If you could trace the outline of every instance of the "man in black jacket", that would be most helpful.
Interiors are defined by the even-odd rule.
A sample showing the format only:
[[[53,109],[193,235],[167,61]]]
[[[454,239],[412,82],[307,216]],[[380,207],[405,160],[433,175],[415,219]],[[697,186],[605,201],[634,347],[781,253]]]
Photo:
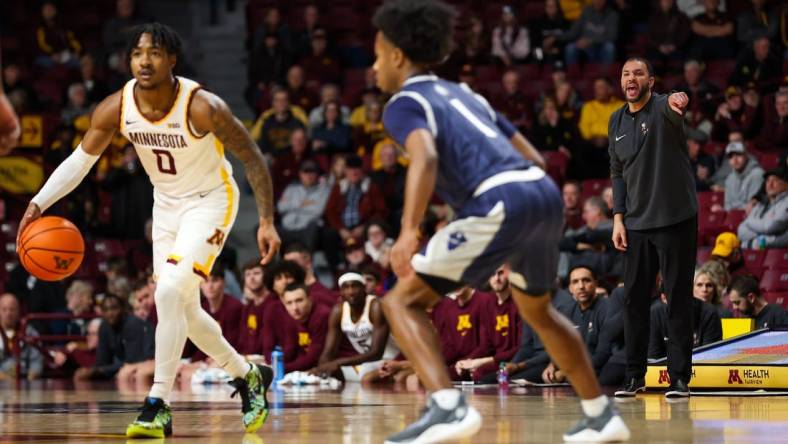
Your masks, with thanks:
[[[717,308],[713,305],[696,298],[692,302],[692,308],[694,329],[693,334],[693,347],[698,347],[706,345],[722,340],[722,323]],[[651,307],[651,321],[648,354],[649,359],[659,359],[665,357],[667,352],[667,345],[670,340],[669,332],[669,315],[666,296],[663,292],[660,300],[655,302]]]
[[[616,248],[625,252],[625,314],[624,319],[627,355],[627,369],[624,385],[615,396],[632,396],[645,389],[644,377],[646,372],[650,314],[650,298],[660,270],[667,291],[669,312],[668,371],[671,382],[666,397],[689,396],[688,384],[691,376],[693,275],[696,255],[697,220],[697,202],[694,179],[687,147],[683,114],[689,102],[686,93],[675,93],[669,96],[653,93],[654,73],[649,61],[639,58],[631,58],[623,66],[621,80],[622,90],[628,103],[612,115],[609,124],[609,146],[611,176],[614,194],[614,216],[613,241]]]

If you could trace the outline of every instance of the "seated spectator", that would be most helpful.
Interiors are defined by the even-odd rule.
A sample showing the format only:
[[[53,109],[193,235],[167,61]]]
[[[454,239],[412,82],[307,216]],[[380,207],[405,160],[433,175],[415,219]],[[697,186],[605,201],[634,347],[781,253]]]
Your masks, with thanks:
[[[611,345],[606,341],[607,337],[603,332],[606,327],[605,322],[607,318],[607,299],[599,297],[597,292],[598,284],[596,275],[591,268],[584,266],[578,266],[571,269],[568,275],[569,279],[568,289],[574,299],[575,303],[565,308],[562,312],[580,334],[589,352],[593,367],[598,374],[607,363],[611,355]],[[546,382],[557,383],[566,381],[566,377],[555,364],[551,362],[549,370],[545,369],[543,378]]]
[[[310,110],[318,105],[316,95],[310,90],[305,87],[305,76],[304,69],[299,65],[293,65],[288,69],[286,79],[286,87],[292,104],[303,110]]]
[[[270,35],[274,35],[281,44],[284,50],[288,52],[292,52],[291,44],[292,38],[289,26],[282,21],[282,15],[280,9],[275,6],[271,6],[266,12],[262,22],[255,31],[251,43],[252,51],[254,52],[264,45],[265,39]]]
[[[381,275],[377,267],[371,266],[367,266],[362,270],[361,274],[364,278],[365,282],[365,286],[367,294],[378,296],[384,295],[386,291],[382,285]]]
[[[66,65],[70,67],[78,67],[78,58],[82,50],[82,46],[71,29],[66,28],[58,16],[58,8],[56,2],[52,0],[46,0],[41,3],[41,22],[36,29],[36,37],[38,54],[35,59],[35,64],[42,68],[50,68],[57,65]]]
[[[758,281],[752,276],[737,276],[731,283],[729,291],[729,298],[734,310],[737,310],[742,316],[747,317],[754,318],[756,330],[766,328],[784,325],[788,325],[788,316],[783,308],[779,305],[767,303],[763,297],[760,290]]]
[[[609,209],[608,213],[608,217],[612,217],[612,209],[614,204],[613,199],[613,191],[612,186],[605,187],[600,195],[605,203],[608,209]]]
[[[301,128],[296,128],[290,135],[290,144],[285,153],[275,157],[271,170],[275,196],[278,200],[281,196],[282,191],[293,182],[299,179],[298,174],[304,162],[309,161],[313,158],[305,130]]]
[[[692,18],[691,26],[693,37],[690,53],[693,58],[699,60],[713,60],[730,58],[734,57],[734,23],[728,14],[719,9],[720,0],[704,0],[704,12]]]
[[[102,33],[102,39],[103,49],[105,53],[110,55],[121,54],[125,51],[127,42],[131,39],[132,31],[135,26],[153,21],[154,20],[139,13],[135,0],[116,0],[115,5],[116,7],[114,16],[107,19],[103,22]],[[113,62],[123,64],[121,56],[120,59]]]
[[[492,40],[492,48],[491,53],[494,58],[505,66],[509,66],[515,63],[521,63],[525,61],[530,52],[530,39],[528,31],[526,27],[519,24],[511,6],[506,5],[502,7],[501,22],[493,29]]]
[[[714,159],[702,151],[702,147],[708,139],[707,135],[702,131],[692,128],[687,128],[687,144],[690,161],[695,177],[696,191],[710,191],[713,184],[712,177],[716,170],[716,163]]]
[[[339,301],[339,295],[322,284],[315,274],[312,259],[312,250],[301,243],[293,243],[284,250],[283,258],[287,261],[291,261],[299,265],[304,270],[304,276],[301,282],[306,286],[310,296],[316,303],[324,305],[329,309],[334,307]]]
[[[324,348],[327,333],[330,310],[323,305],[314,303],[310,297],[307,288],[301,284],[290,284],[286,288],[282,297],[282,302],[292,322],[281,322],[273,332],[273,340],[282,347],[285,372],[300,371],[308,371],[316,366]]]
[[[381,100],[381,91],[375,86],[371,87],[365,87],[361,93],[361,104],[352,110],[349,119],[349,123],[352,128],[355,129],[366,124],[368,120],[369,107],[376,104],[380,106]]]
[[[751,0],[751,8],[739,13],[736,24],[738,42],[743,46],[749,45],[753,42],[760,36],[765,36],[770,40],[774,40],[778,34],[779,20],[775,11],[769,11],[766,4],[769,0]]]
[[[75,380],[99,379],[110,379],[114,377],[129,379],[146,379],[153,376],[154,340],[155,328],[145,321],[127,313],[124,301],[113,295],[107,295],[102,302],[101,309],[103,319],[99,332],[95,366],[89,367],[81,367],[76,371],[74,376]]]
[[[362,238],[357,238],[353,237],[346,240],[344,244],[344,262],[338,269],[339,274],[350,272],[360,273],[362,269],[376,264],[371,257],[366,254],[365,249],[365,244]]]
[[[574,181],[568,181],[563,184],[562,192],[564,207],[564,225],[565,235],[575,231],[583,226],[581,201],[582,191],[580,182]]]
[[[744,259],[741,247],[741,243],[736,234],[731,232],[723,232],[717,236],[714,247],[711,252],[711,260],[720,262],[729,275],[732,275],[739,271],[743,270],[744,264]]]
[[[286,187],[277,204],[277,209],[281,218],[280,225],[278,230],[285,245],[298,241],[303,243],[310,249],[314,248],[317,242],[322,216],[326,208],[330,190],[329,185],[319,179],[319,167],[313,160],[306,160],[301,164],[298,174],[298,182],[293,182]]]
[[[561,35],[560,40],[567,43],[565,50],[565,57],[567,65],[572,65],[578,62],[582,54],[589,62],[611,63],[614,59],[616,54],[616,41],[618,36],[619,16],[616,11],[608,6],[606,0],[593,0],[591,5],[585,6],[580,17],[567,32]]]
[[[384,223],[379,221],[372,221],[367,225],[366,234],[366,241],[364,245],[365,252],[374,262],[379,263],[386,260],[391,248],[395,241],[387,235],[388,231]],[[388,264],[384,265],[380,264],[384,269]]]
[[[724,191],[726,178],[733,170],[723,149],[719,156],[715,156],[715,161],[717,168],[716,172],[712,175],[712,183],[711,187],[712,191]],[[742,132],[738,130],[729,132],[727,143],[739,143],[744,144],[744,137]],[[750,161],[758,161],[753,155],[748,153],[748,157]]]
[[[620,256],[612,245],[613,222],[608,216],[608,208],[603,199],[597,196],[593,196],[584,201],[582,218],[585,222],[584,226],[563,238],[558,246],[560,250],[568,254],[568,264],[569,270],[582,265],[598,271],[602,277],[611,274],[618,276],[622,274],[622,270]]]
[[[738,227],[738,236],[745,248],[757,249],[770,248],[782,248],[788,246],[788,195],[787,190],[788,172],[784,166],[777,169],[767,171],[764,175],[765,181],[766,200],[758,203],[750,210],[746,218]]]
[[[351,128],[343,122],[340,113],[341,104],[337,101],[330,101],[322,105],[324,112],[322,122],[317,125],[312,127],[312,149],[316,154],[325,153],[329,155],[339,154],[343,154],[351,151]]]
[[[542,111],[540,112],[533,130],[533,144],[541,151],[559,151],[570,159],[574,156],[571,150],[575,148],[577,137],[575,125],[561,116],[558,109],[555,99],[549,97],[544,100]]]
[[[752,103],[751,100],[745,101],[745,97],[740,87],[730,86],[725,91],[725,101],[718,106],[714,119],[711,135],[712,139],[716,141],[723,141],[728,139],[728,136],[731,132],[738,131],[742,133],[744,137],[748,139],[754,136],[758,132],[760,121],[760,115],[759,108]]]
[[[305,129],[308,120],[301,109],[290,104],[288,92],[284,89],[277,87],[272,91],[272,109],[265,112],[259,117],[250,131],[250,135],[255,139],[263,153],[278,156],[286,153],[290,143],[291,134],[297,129]]]
[[[306,84],[308,88],[316,89],[319,85],[323,85],[329,83],[337,84],[342,80],[340,63],[327,52],[328,46],[326,31],[323,28],[313,29],[311,36],[311,52],[302,58],[299,63],[304,69],[307,80]]]
[[[494,108],[500,112],[508,119],[522,132],[526,132],[532,124],[530,102],[521,89],[520,75],[515,69],[509,69],[502,74],[502,93],[496,97],[493,103]]]
[[[711,133],[711,124],[710,119],[714,116],[717,103],[717,97],[719,93],[717,86],[703,78],[704,68],[697,60],[691,59],[684,62],[683,75],[683,81],[675,89],[688,95],[689,101],[688,107],[685,114],[685,118],[690,126],[706,133],[707,135]]]
[[[372,172],[370,175],[372,182],[376,184],[383,194],[385,205],[389,213],[389,220],[395,222],[395,231],[398,231],[404,203],[405,185],[407,170],[399,161],[399,150],[393,142],[384,144],[379,148],[381,168]]]
[[[580,133],[587,146],[584,150],[582,163],[585,167],[587,178],[600,178],[609,176],[608,133],[608,125],[611,115],[625,103],[613,94],[613,88],[611,82],[605,78],[597,78],[594,83],[594,99],[583,104],[578,125]]]
[[[10,272],[5,284],[5,292],[15,295],[24,313],[49,312],[58,312],[66,309],[65,294],[67,287],[63,281],[53,282],[42,281],[31,275],[22,265],[18,264]],[[50,332],[49,322],[43,321],[33,321],[29,323],[41,334],[46,334]]]
[[[727,211],[738,209],[745,209],[748,205],[750,201],[760,190],[764,180],[764,172],[755,159],[749,159],[742,143],[735,142],[729,144],[726,148],[725,153],[728,158],[732,171],[725,180],[725,187],[724,210]],[[722,211],[717,203],[716,206],[712,207],[712,211]]]
[[[371,166],[373,171],[377,171],[383,168],[383,160],[382,158],[384,150],[387,150],[393,148],[396,155],[397,162],[404,167],[408,166],[409,162],[404,152],[394,140],[386,136],[375,145],[372,151]]]
[[[556,102],[559,112],[564,119],[574,122],[577,122],[579,118],[579,112],[582,106],[582,101],[574,87],[569,81],[564,81],[557,84],[555,88],[555,96]]]
[[[87,92],[87,101],[88,105],[97,104],[109,95],[109,91],[106,84],[96,76],[95,60],[92,54],[84,54],[80,59],[80,82],[85,88]]]
[[[377,101],[368,102],[364,107],[365,113],[363,123],[354,129],[353,138],[353,147],[358,153],[366,158],[372,157],[375,147],[387,137],[382,121],[382,112],[383,106]]]
[[[768,37],[762,35],[749,44],[749,48],[745,50],[739,58],[731,76],[729,80],[729,85],[736,85],[741,87],[753,82],[761,93],[769,93],[774,92],[782,79],[783,75],[782,68],[782,62],[778,51],[771,51],[771,43]]]
[[[4,92],[10,99],[12,95],[24,97],[29,111],[34,112],[38,111],[40,106],[38,95],[27,78],[23,75],[22,70],[19,64],[4,58],[2,69],[2,80]],[[14,106],[15,111],[19,111],[17,106]]]
[[[327,254],[334,267],[340,262],[334,256],[344,242],[351,238],[363,237],[366,223],[374,219],[385,219],[388,212],[383,194],[375,183],[365,175],[362,161],[359,157],[350,155],[347,159],[344,173],[345,178],[335,183],[329,197],[325,212],[325,219],[331,231],[327,232],[324,246],[328,253],[334,252],[334,254]]]
[[[693,348],[713,343],[722,340],[722,324],[717,307],[697,298],[692,298],[693,322]],[[661,293],[659,302],[652,303],[650,317],[650,336],[648,348],[648,359],[658,359],[668,356],[668,343],[672,328],[667,301],[668,295]]]
[[[74,280],[71,284],[66,292],[66,302],[68,313],[74,316],[91,315],[95,315],[93,286],[86,281],[78,280]],[[78,335],[85,335],[87,332],[87,326],[91,319],[70,319],[61,326],[52,325],[52,332],[55,334]],[[61,322],[55,321],[55,324],[61,324]]]
[[[674,0],[660,0],[656,9],[649,17],[647,35],[648,33],[648,47],[646,55],[659,72],[663,72],[669,61],[681,61],[690,33],[690,20],[677,7]]]
[[[333,306],[328,319],[328,329],[325,345],[316,367],[310,370],[312,374],[326,376],[341,376],[345,382],[370,382],[377,379],[377,374],[383,362],[394,358],[400,353],[389,332],[389,328],[377,297],[367,294],[364,279],[359,273],[346,273],[339,278],[338,283],[343,303]]]
[[[508,266],[501,266],[489,280],[489,284],[496,297],[496,303],[487,303],[487,312],[482,319],[482,329],[486,329],[483,335],[484,341],[468,358],[455,362],[455,372],[464,378],[468,375],[473,381],[487,383],[494,382],[501,362],[507,362],[511,360],[520,346],[520,333],[522,324],[516,305],[512,300]]]
[[[774,95],[774,111],[768,114],[756,143],[760,148],[765,150],[784,151],[788,148],[788,91],[780,90]]]
[[[81,367],[91,367],[95,366],[96,360],[96,353],[98,345],[99,331],[102,321],[101,317],[90,320],[87,326],[86,340],[82,342],[74,341],[68,342],[62,350],[51,351],[53,360],[54,367],[61,369],[69,373],[73,373],[77,369]]]
[[[264,268],[260,263],[259,258],[255,258],[245,264],[243,268],[243,291],[244,303],[241,315],[237,347],[238,352],[245,355],[263,355],[262,337],[263,333],[263,323],[267,313],[276,302],[276,296],[270,293],[264,284]]]
[[[283,41],[279,35],[275,33],[266,33],[263,38],[262,44],[253,48],[249,63],[249,77],[250,83],[249,88],[252,90],[262,91],[274,85],[281,85],[284,81],[287,70],[291,63],[291,53],[289,52],[287,39]]]
[[[693,296],[698,299],[715,307],[720,318],[730,318],[734,316],[730,311],[724,308],[722,304],[722,297],[725,287],[715,280],[711,272],[704,270],[702,267],[695,272],[693,288]]]
[[[559,39],[562,34],[567,31],[570,25],[569,21],[565,18],[558,0],[544,0],[545,8],[544,15],[533,21],[530,26],[534,51],[534,55],[537,60],[543,60],[549,63],[559,60],[563,60],[562,53],[563,47]]]
[[[87,98],[87,91],[85,87],[82,83],[73,83],[68,88],[68,101],[65,107],[62,109],[60,117],[63,122],[70,125],[77,117],[90,113],[89,105]]]
[[[26,342],[20,342],[19,338],[20,330],[20,303],[12,293],[5,293],[0,296],[0,342],[0,380],[15,379],[17,361],[13,351],[20,346],[19,359],[21,360],[20,377],[30,380],[34,380],[40,377],[43,371],[44,363],[44,357],[36,347]],[[38,332],[32,326],[28,324],[24,333],[28,338],[38,336]]]
[[[320,12],[317,5],[313,4],[309,4],[304,8],[303,13],[304,27],[294,35],[294,49],[299,57],[305,57],[312,51],[312,39],[315,31],[324,29],[320,25]]]
[[[145,279],[138,279],[133,285],[131,291],[131,295],[129,299],[133,314],[140,319],[147,321],[155,327],[158,321],[154,300],[155,285],[153,288]]]
[[[309,113],[308,119],[310,128],[316,128],[325,122],[325,108],[327,103],[337,103],[341,100],[339,87],[336,84],[328,83],[321,86],[320,91],[320,104],[311,110]],[[350,117],[350,109],[344,106],[340,106],[341,116],[341,122],[349,125]]]

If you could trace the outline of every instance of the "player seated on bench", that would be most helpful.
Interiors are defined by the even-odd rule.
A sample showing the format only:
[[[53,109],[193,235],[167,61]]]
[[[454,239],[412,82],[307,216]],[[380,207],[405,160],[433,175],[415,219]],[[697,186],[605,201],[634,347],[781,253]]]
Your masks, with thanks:
[[[485,380],[495,379],[500,363],[510,361],[520,346],[520,334],[522,322],[515,304],[511,296],[508,266],[503,266],[498,268],[488,282],[496,297],[495,303],[488,304],[487,313],[482,318],[483,340],[482,344],[469,358],[456,362],[455,367],[456,373],[463,378],[470,377],[473,381],[482,382],[483,378],[489,377]]]
[[[291,283],[285,289],[281,299],[288,316],[278,318],[272,324],[270,329],[265,330],[273,336],[264,340],[264,355],[269,358],[275,344],[282,348],[285,372],[306,371],[316,366],[324,348],[328,329],[328,321],[330,310],[326,307],[313,301],[309,294],[306,286],[302,283]]]
[[[124,301],[117,296],[108,293],[102,302],[101,309],[103,319],[100,326],[95,365],[91,367],[82,367],[75,371],[74,380],[101,379],[110,379],[114,377],[123,383],[139,383],[150,384],[154,370],[154,330],[153,326],[129,313]]]
[[[377,296],[367,294],[364,277],[357,273],[346,273],[339,278],[338,283],[343,303],[333,306],[328,322],[328,333],[325,346],[319,360],[319,365],[309,372],[321,376],[335,375],[349,382],[372,382],[378,379],[378,370],[384,361],[396,357],[399,351],[389,333],[389,327],[384,317]]]

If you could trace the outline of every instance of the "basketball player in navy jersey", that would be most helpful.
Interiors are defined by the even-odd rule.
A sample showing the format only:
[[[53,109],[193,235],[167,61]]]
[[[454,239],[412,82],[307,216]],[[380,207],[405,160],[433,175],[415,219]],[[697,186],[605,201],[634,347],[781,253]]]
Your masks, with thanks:
[[[569,377],[581,399],[584,418],[563,437],[567,441],[603,442],[629,439],[630,432],[607,397],[602,395],[587,353],[578,333],[550,304],[550,295],[555,279],[563,220],[561,195],[555,184],[544,174],[542,157],[510,122],[490,108],[488,102],[465,85],[446,81],[428,73],[430,68],[443,62],[451,49],[453,9],[438,0],[398,0],[386,2],[375,14],[374,23],[378,29],[375,44],[377,82],[381,90],[393,94],[384,111],[384,125],[389,134],[406,149],[410,157],[401,232],[391,252],[391,264],[400,281],[381,302],[397,341],[431,395],[420,419],[387,439],[387,443],[433,442],[473,435],[481,428],[481,416],[453,386],[441,357],[439,339],[424,310],[438,302],[440,296],[467,284],[479,288],[504,262],[511,266],[510,282],[520,315],[538,332],[552,358]],[[421,252],[419,227],[433,191],[456,211],[457,219],[436,233]]]

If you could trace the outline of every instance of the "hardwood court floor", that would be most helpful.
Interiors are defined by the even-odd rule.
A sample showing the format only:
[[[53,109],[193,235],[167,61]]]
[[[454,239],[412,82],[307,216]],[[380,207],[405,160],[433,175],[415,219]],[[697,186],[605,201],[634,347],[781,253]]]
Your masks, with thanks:
[[[377,443],[415,418],[423,404],[423,394],[396,391],[391,388],[361,388],[357,385],[348,385],[343,389],[328,391],[304,389],[270,393],[273,410],[267,422],[257,435],[244,435],[240,430],[240,402],[229,398],[230,388],[212,386],[177,392],[173,396],[175,436],[166,442],[191,443],[241,443],[245,444],[276,443],[360,444]],[[114,443],[124,441],[125,425],[134,418],[145,392],[120,391],[108,383],[74,387],[70,382],[40,381],[17,387],[7,382],[0,383],[0,442],[57,443],[63,442]],[[669,403],[660,394],[648,394],[618,405],[633,434],[632,443],[788,443],[788,397],[699,397]],[[512,388],[508,394],[500,396],[496,388],[468,390],[471,401],[484,416],[484,426],[481,433],[466,443],[537,443],[560,442],[562,433],[578,418],[579,405],[572,391],[565,388],[537,389]]]

